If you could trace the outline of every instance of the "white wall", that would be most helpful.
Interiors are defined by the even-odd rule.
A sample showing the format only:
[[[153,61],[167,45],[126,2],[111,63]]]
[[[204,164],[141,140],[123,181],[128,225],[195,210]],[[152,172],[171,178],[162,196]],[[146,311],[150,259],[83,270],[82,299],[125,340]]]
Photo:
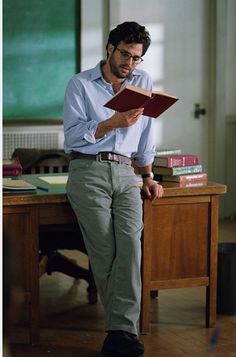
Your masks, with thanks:
[[[82,10],[81,19],[81,70],[85,70],[94,67],[100,61],[103,56],[103,0],[95,0],[97,1],[89,0],[82,0],[81,3]]]

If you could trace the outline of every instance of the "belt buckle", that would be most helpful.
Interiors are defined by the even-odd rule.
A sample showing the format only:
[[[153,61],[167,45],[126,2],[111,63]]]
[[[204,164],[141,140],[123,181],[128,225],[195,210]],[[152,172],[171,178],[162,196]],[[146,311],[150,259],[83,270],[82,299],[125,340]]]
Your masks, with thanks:
[[[112,161],[116,162],[121,163],[120,160],[121,162],[119,155],[107,152],[101,152],[99,153],[98,154],[98,160],[101,161]]]
[[[110,159],[112,161],[116,162],[120,164],[122,163],[121,160],[121,159],[120,155],[113,153],[109,153]]]
[[[103,161],[111,161],[113,160],[111,156],[113,156],[109,153],[105,152],[99,152],[97,155],[97,160],[102,162]]]

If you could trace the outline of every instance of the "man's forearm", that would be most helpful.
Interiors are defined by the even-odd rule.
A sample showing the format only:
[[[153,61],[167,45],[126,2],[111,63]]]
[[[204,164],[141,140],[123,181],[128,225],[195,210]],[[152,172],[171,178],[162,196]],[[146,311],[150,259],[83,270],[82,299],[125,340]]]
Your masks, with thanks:
[[[108,120],[103,121],[98,124],[97,129],[95,134],[95,138],[98,139],[102,138],[106,134],[114,129],[113,122],[111,119],[106,119]]]
[[[143,179],[143,182],[150,180],[153,180],[154,178],[154,176],[152,172],[152,165],[148,165],[148,166],[138,168],[140,169],[139,171]]]
[[[141,175],[152,172],[152,165],[150,165],[143,167],[139,167],[139,171]]]

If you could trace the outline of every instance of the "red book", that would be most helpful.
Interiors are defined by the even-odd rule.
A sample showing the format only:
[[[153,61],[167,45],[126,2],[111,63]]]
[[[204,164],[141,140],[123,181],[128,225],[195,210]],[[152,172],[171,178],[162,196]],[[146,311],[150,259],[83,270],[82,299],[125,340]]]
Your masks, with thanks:
[[[176,102],[178,98],[163,92],[151,92],[142,88],[130,85],[126,85],[126,86],[113,96],[108,102],[103,105],[106,107],[112,109],[118,112],[124,112],[133,109],[144,108],[143,115],[152,117],[156,118],[160,115]]]
[[[181,182],[179,183],[179,187],[192,188],[205,186],[207,185],[207,181],[198,181],[200,182],[196,181],[198,182]]]
[[[3,177],[10,176],[18,176],[22,175],[22,167],[18,159],[19,158],[13,158],[11,159],[3,160]]]
[[[162,178],[163,181],[169,181],[185,183],[189,182],[200,182],[207,181],[207,174],[205,173],[198,173],[194,174],[190,174],[174,176],[168,175],[163,175]]]
[[[161,157],[156,156],[154,160],[154,165],[157,166],[168,167],[168,168],[184,166],[190,166],[199,164],[199,159],[197,155],[185,155],[182,154],[178,155],[171,155],[159,156]]]

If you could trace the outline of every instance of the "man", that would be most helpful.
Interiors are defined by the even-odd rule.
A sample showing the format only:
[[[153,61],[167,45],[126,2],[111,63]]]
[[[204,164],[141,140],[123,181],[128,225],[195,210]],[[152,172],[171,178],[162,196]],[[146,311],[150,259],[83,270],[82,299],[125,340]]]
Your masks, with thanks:
[[[142,200],[131,160],[139,167],[143,178],[143,193],[152,200],[163,196],[163,187],[153,180],[152,165],[155,151],[153,118],[142,116],[143,108],[135,109],[120,113],[104,107],[105,103],[126,84],[130,84],[152,90],[151,80],[145,71],[136,69],[151,42],[149,33],[144,27],[135,22],[124,22],[110,32],[107,44],[107,60],[101,62],[94,68],[75,75],[70,81],[66,91],[64,105],[65,151],[71,154],[67,192],[71,205],[76,214],[85,242],[97,286],[105,311],[105,320],[107,335],[102,350],[104,356],[142,356],[144,351],[143,343],[137,337],[137,324],[140,312],[141,284],[140,274],[142,218]]]

